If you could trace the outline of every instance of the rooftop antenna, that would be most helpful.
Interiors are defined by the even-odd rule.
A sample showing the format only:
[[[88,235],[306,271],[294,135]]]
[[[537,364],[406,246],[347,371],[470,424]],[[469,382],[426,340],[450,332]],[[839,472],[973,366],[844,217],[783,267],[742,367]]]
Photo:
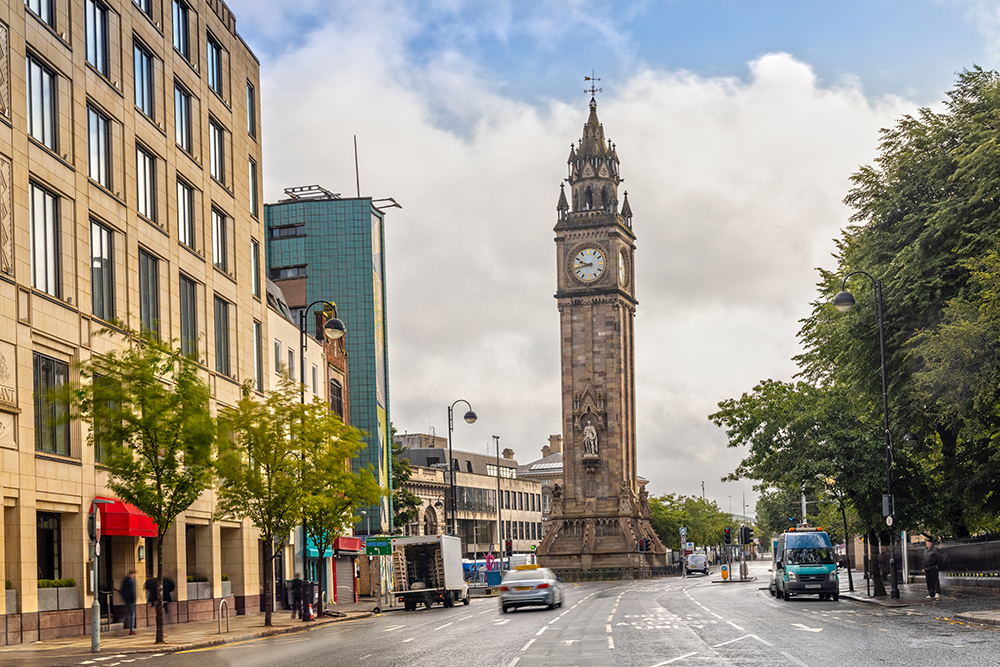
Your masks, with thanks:
[[[358,157],[357,140],[356,133],[354,136],[354,155],[355,159],[356,175],[357,197],[360,198],[360,191],[359,168]]]
[[[596,88],[596,83],[602,80],[596,77],[592,69],[592,76],[584,76],[585,82],[590,82],[591,84],[590,88],[583,91],[591,94],[591,102],[596,103],[595,97],[597,93],[601,93],[604,91],[600,88]]]

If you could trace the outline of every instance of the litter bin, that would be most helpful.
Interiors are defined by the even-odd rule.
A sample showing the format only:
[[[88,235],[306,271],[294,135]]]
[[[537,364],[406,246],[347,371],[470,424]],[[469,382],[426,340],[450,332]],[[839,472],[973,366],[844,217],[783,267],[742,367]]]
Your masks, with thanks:
[[[302,621],[311,621],[313,617],[313,606],[316,602],[317,582],[311,581],[303,581],[303,600]]]

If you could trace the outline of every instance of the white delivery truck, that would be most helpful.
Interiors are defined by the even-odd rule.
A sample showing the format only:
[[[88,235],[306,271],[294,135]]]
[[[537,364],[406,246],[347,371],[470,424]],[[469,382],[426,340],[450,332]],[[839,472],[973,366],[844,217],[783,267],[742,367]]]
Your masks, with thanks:
[[[421,603],[428,608],[437,601],[447,607],[451,607],[459,600],[468,606],[470,602],[468,584],[464,581],[460,538],[441,534],[424,536],[392,537],[392,565],[394,592],[398,602],[402,602],[408,611],[414,611]]]

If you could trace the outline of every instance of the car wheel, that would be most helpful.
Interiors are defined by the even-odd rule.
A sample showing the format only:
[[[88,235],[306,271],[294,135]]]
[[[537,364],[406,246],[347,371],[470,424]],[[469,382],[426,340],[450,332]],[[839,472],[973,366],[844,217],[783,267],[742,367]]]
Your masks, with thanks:
[[[462,599],[463,604],[467,606],[470,604],[471,600],[470,596],[467,593],[466,597]]]
[[[502,607],[502,613],[504,613],[504,614],[508,613],[508,606],[504,605]]]

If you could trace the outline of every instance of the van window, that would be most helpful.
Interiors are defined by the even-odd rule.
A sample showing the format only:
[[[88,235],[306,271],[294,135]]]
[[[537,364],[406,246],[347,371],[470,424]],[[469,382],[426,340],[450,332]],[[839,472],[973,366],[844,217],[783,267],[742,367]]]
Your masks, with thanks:
[[[786,560],[789,565],[809,565],[832,564],[835,562],[833,558],[832,550],[824,547],[812,547],[808,548],[791,548],[786,551]]]

